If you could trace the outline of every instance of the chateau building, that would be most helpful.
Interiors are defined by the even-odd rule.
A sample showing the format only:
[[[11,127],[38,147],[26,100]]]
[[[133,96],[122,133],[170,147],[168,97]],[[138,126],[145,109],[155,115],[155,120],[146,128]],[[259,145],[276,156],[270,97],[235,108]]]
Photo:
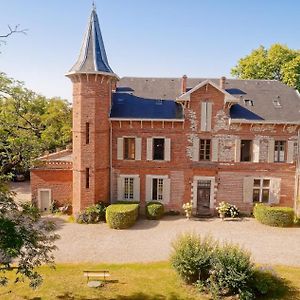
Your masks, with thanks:
[[[271,80],[252,80],[189,78],[185,75],[181,78],[149,78],[129,77],[119,78],[113,71],[108,62],[95,9],[93,8],[77,62],[66,75],[73,83],[73,148],[41,157],[31,172],[32,196],[42,210],[48,210],[52,200],[62,204],[72,202],[73,214],[99,201],[110,203],[120,200],[139,201],[142,206],[149,201],[161,201],[167,210],[180,211],[183,203],[193,200],[194,212],[200,214],[213,213],[219,202],[224,201],[237,205],[243,212],[251,212],[254,202],[294,207],[298,211],[299,185],[298,166],[298,140],[300,125],[300,97],[298,92],[280,82]]]

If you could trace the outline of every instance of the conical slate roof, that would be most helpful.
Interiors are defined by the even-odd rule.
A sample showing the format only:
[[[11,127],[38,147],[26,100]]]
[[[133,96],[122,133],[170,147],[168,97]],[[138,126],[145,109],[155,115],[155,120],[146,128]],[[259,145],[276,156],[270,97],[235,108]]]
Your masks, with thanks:
[[[89,19],[87,30],[85,34],[79,56],[77,61],[71,69],[67,75],[78,73],[104,73],[109,75],[116,76],[110,67],[108,62],[106,53],[99,24],[98,17],[94,6]]]

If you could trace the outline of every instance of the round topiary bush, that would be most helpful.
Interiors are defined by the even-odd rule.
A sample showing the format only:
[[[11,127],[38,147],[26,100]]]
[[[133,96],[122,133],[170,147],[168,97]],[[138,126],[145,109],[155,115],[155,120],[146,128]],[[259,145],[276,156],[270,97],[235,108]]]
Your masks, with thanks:
[[[263,224],[271,226],[284,227],[288,227],[293,225],[294,221],[294,211],[292,208],[286,207],[273,207],[262,204],[256,204],[253,212],[254,216],[257,220]]]
[[[110,228],[117,229],[125,229],[130,227],[135,224],[136,221],[138,216],[138,211],[139,205],[137,204],[113,204],[109,206],[108,206],[106,210],[106,221],[108,224]]]
[[[147,219],[153,220],[157,220],[161,218],[163,216],[164,212],[164,206],[162,203],[153,201],[154,202],[148,202],[145,207],[145,212]]]

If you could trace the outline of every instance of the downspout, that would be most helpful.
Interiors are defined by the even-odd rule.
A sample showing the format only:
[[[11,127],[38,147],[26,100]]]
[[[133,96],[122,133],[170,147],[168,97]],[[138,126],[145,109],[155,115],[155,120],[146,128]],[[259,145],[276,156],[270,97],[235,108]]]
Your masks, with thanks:
[[[112,203],[112,196],[113,192],[112,194],[113,188],[113,177],[112,160],[112,122],[110,119],[109,123],[110,121],[110,203]]]
[[[297,148],[296,165],[296,174],[295,193],[295,197],[294,210],[297,217],[300,217],[300,206],[299,189],[299,178],[300,172],[299,174],[300,156],[300,131],[298,128],[298,131],[297,136],[298,134],[297,143]]]

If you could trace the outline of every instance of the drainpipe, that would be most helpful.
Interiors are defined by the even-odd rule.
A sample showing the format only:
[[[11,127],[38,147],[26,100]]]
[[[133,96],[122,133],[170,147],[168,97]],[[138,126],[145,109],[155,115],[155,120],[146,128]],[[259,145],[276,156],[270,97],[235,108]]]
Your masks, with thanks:
[[[110,119],[110,203],[112,203],[112,188],[113,184],[112,180],[113,178],[112,161],[112,123]]]

